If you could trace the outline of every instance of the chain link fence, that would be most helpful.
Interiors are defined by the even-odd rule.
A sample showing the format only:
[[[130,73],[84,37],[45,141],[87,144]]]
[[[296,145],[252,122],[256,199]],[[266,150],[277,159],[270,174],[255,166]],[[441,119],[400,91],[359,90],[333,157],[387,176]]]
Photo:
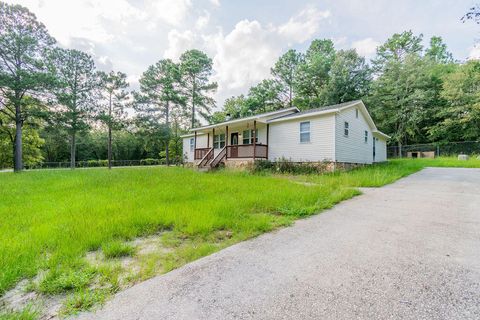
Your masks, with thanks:
[[[450,156],[458,156],[459,154],[476,155],[480,155],[480,141],[465,141],[461,142],[443,142],[423,144],[396,146],[387,146],[387,157],[390,158],[414,158],[427,157]]]

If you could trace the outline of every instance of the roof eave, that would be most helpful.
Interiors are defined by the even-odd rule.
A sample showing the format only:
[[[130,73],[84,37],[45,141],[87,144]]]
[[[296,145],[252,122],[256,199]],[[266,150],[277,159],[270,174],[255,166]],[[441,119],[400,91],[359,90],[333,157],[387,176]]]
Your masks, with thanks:
[[[232,120],[206,126],[194,128],[189,129],[190,132],[200,131],[202,130],[215,128],[243,122],[251,121],[253,120],[257,120],[274,115],[277,113],[287,112],[290,111],[299,112],[299,109],[296,107],[291,107],[284,109],[270,112],[243,118],[237,119]]]
[[[321,115],[338,112],[340,110],[338,109],[328,109],[330,110],[316,111],[318,112],[303,113],[295,116],[287,117],[282,117],[274,119],[268,120],[267,123],[271,123],[276,122],[286,121],[298,119],[315,116]]]

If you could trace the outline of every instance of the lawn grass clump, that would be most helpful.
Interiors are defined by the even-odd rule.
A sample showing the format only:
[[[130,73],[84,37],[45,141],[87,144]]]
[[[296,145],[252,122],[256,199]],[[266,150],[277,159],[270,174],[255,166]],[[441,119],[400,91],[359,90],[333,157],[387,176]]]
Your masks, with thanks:
[[[34,320],[38,318],[39,314],[38,310],[36,310],[29,305],[28,305],[20,311],[14,311],[12,310],[8,311],[6,310],[0,311],[0,320]]]
[[[112,241],[102,245],[102,251],[105,257],[110,259],[114,258],[118,258],[130,256],[134,255],[135,251],[135,248],[131,245],[130,244],[119,241]]]
[[[69,291],[81,290],[87,287],[91,282],[95,276],[95,272],[94,268],[87,266],[82,267],[59,267],[49,270],[44,278],[40,282],[38,286],[38,291],[45,294],[56,294]]]
[[[76,314],[81,311],[86,311],[92,309],[94,306],[99,305],[104,302],[110,293],[108,290],[83,290],[69,295],[66,299],[60,311],[61,315],[65,316],[72,315]]]

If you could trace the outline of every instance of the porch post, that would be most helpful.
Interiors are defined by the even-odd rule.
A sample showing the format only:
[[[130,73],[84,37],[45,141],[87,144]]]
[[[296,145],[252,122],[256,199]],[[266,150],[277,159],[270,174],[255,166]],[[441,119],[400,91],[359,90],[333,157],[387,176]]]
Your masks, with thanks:
[[[225,142],[226,150],[225,159],[228,159],[228,126],[226,126]]]
[[[266,145],[267,143],[266,149],[267,147],[266,152],[266,158],[268,161],[268,157],[269,141],[269,124],[267,124],[266,131]]]
[[[256,120],[254,120],[253,127],[253,161],[255,161],[256,151],[256,143],[257,135],[256,124]]]
[[[208,131],[207,136],[207,148],[209,148],[210,133]]]
[[[197,131],[195,131],[194,144],[194,159],[195,161],[197,159],[196,152],[197,147],[196,149],[197,143]]]

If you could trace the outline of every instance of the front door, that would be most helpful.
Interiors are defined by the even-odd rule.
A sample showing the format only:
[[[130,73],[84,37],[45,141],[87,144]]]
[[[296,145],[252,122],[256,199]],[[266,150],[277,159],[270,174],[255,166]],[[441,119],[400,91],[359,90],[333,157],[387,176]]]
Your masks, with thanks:
[[[236,158],[238,157],[238,132],[233,132],[235,133],[231,133],[231,141],[230,146],[231,144],[229,157]]]

